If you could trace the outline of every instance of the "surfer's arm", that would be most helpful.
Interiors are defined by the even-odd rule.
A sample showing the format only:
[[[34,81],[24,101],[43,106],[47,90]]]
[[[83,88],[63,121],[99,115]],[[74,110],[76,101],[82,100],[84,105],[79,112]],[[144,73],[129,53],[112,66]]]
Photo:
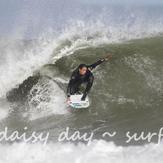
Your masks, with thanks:
[[[94,78],[94,76],[92,74],[89,78],[88,82],[87,83],[86,88],[81,99],[81,100],[85,100],[85,99],[89,92],[93,84]]]
[[[93,70],[94,69],[99,65],[106,61],[107,61],[112,58],[112,55],[110,54],[106,57],[101,59],[94,63],[90,65],[88,65],[88,69]]]
[[[96,62],[90,65],[88,65],[88,69],[92,70],[96,68],[98,65],[102,64],[105,60],[106,59],[103,59],[99,60]]]

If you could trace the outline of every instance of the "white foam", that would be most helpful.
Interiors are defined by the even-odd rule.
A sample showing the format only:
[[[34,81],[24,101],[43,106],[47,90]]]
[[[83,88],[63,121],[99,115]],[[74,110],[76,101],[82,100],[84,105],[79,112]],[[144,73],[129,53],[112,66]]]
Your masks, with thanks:
[[[0,110],[0,120],[1,120],[7,117],[8,115],[8,110],[6,110],[6,109],[1,107]]]
[[[40,80],[32,89],[29,94],[28,99],[30,118],[32,120],[40,118],[49,116],[53,114],[63,114],[67,113],[66,95],[65,94],[63,90],[53,81],[45,78],[46,79],[40,79]]]
[[[19,49],[22,47],[18,47],[16,46],[12,47],[13,45],[11,47],[9,46],[6,48],[4,56],[5,56],[4,62],[5,63],[1,64],[0,69],[1,74],[0,77],[0,97],[4,96],[7,91],[24,81],[28,76],[32,75],[35,70],[36,70],[41,66],[48,62],[53,50],[55,46],[55,43],[52,41],[51,43],[45,42],[47,41],[41,42],[41,39],[39,43],[36,43],[29,49],[28,50],[24,49],[23,52]]]
[[[0,120],[1,120],[5,119],[8,115],[11,109],[9,105],[6,101],[7,100],[1,99],[0,100]]]
[[[162,153],[163,151],[162,145],[148,144],[150,145],[141,146],[133,147],[135,146],[123,147],[119,147],[111,143],[100,140],[94,141],[89,145],[80,144],[76,145],[69,143],[62,144],[58,143],[50,143],[45,146],[38,144],[27,144],[21,143],[17,144],[17,143],[10,145],[0,145],[0,151],[1,153],[0,162],[5,163],[15,163],[19,162],[24,163],[39,163],[43,162],[50,163],[102,163],[138,163],[136,162],[145,163],[162,163],[163,157]]]
[[[145,17],[142,12],[140,15],[142,14],[142,18],[133,14],[132,12],[124,18],[124,21],[120,22],[113,21],[108,13],[105,13],[105,9],[102,13],[99,13],[99,18],[98,16],[96,20],[89,20],[89,21],[77,19],[70,20],[68,25],[65,26],[62,31],[58,39],[58,45],[61,45],[65,43],[63,42],[69,42],[70,45],[61,46],[60,48],[56,49],[57,53],[53,58],[54,62],[60,58],[64,56],[72,55],[75,51],[89,47],[94,47],[99,46],[105,44],[114,43],[118,43],[133,39],[135,39],[149,37],[157,35],[162,32],[163,32],[163,24],[160,18],[157,19],[160,20],[155,22],[154,24],[152,20],[151,20],[146,23],[143,22],[147,19]],[[107,23],[103,20],[108,19],[112,22]],[[134,16],[134,21],[132,20],[133,18]]]

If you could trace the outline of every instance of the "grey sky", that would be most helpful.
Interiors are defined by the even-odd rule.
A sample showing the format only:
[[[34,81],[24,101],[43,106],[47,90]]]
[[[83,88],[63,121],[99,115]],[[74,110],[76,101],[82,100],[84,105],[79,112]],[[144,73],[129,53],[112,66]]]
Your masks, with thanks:
[[[79,0],[85,3],[91,3],[102,4],[106,3],[113,4],[163,4],[163,0]]]
[[[130,4],[134,4],[135,8],[135,4],[142,5],[148,4],[152,5],[156,5],[160,6],[161,3],[163,7],[163,0],[0,0],[0,36],[6,34],[10,35],[10,33],[20,31],[27,31],[27,33],[31,32],[32,33],[36,33],[49,27],[48,26],[50,26],[50,27],[60,29],[61,24],[64,23],[63,24],[70,19],[70,20],[75,18],[79,16],[81,18],[85,16],[85,12],[84,10],[86,9],[85,5],[91,8],[95,7],[96,10],[96,6],[90,4],[96,4],[100,6],[101,5],[110,4],[107,6],[111,7],[111,4],[123,4],[124,6]],[[157,6],[154,6],[156,10],[151,10],[156,14],[160,12],[160,9],[157,9]],[[91,16],[87,11],[86,15],[89,15],[90,18]],[[90,10],[93,12],[95,10]],[[162,8],[161,6],[161,10],[162,12]],[[84,5],[81,4],[84,3]]]

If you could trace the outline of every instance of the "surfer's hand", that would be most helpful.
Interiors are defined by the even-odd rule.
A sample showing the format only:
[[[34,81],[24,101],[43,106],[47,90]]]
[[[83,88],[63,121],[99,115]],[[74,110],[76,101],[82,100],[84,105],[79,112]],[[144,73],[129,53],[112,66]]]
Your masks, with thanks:
[[[108,56],[103,59],[106,61],[107,61],[111,59],[112,57],[111,53],[110,55],[109,53]]]
[[[71,102],[70,101],[70,97],[67,98],[67,103]]]
[[[81,99],[81,101],[85,101],[86,96],[84,94]]]

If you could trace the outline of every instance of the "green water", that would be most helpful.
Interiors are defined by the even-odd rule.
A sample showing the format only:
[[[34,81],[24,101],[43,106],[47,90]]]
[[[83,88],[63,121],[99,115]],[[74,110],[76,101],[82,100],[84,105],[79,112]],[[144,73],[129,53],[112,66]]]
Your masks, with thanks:
[[[92,104],[88,110],[79,111],[78,113],[75,113],[75,117],[70,120],[74,122],[72,127],[78,128],[82,128],[87,126],[87,130],[94,130],[97,137],[105,130],[113,131],[115,130],[119,133],[115,140],[118,144],[124,142],[123,136],[126,131],[140,132],[143,131],[149,132],[156,131],[163,125],[162,114],[163,116],[163,94],[162,90],[163,86],[163,37],[156,37],[154,38],[149,38],[141,40],[135,40],[121,44],[104,45],[99,47],[95,47],[77,51],[71,56],[65,57],[59,60],[56,65],[62,75],[63,74],[68,77],[76,66],[81,63],[91,64],[101,57],[104,57],[107,52],[113,53],[113,57],[111,61],[102,65],[94,71],[95,81],[93,88],[90,94]]]
[[[42,113],[42,117],[31,121],[28,116],[26,118],[22,117],[22,113],[29,113],[28,109],[29,95],[23,97],[23,101],[10,102],[10,104],[15,110],[3,122],[2,128],[7,125],[11,130],[20,129],[26,126],[29,128],[29,132],[35,131],[42,132],[50,132],[50,141],[57,141],[58,136],[61,131],[65,130],[66,127],[70,127],[70,133],[73,133],[73,131],[78,130],[82,133],[88,132],[86,133],[94,132],[94,139],[101,139],[102,133],[116,131],[117,135],[113,138],[104,138],[108,141],[113,141],[119,145],[126,145],[126,139],[125,134],[127,131],[140,133],[142,130],[146,133],[151,132],[157,132],[163,126],[163,122],[162,118],[163,114],[163,46],[163,37],[157,37],[137,40],[133,40],[128,42],[108,45],[103,45],[96,47],[91,47],[75,51],[72,55],[63,57],[54,64],[47,64],[40,69],[41,76],[39,80],[40,88],[44,87],[49,87],[48,82],[54,83],[54,78],[57,77],[61,79],[68,80],[73,70],[81,63],[90,64],[105,56],[109,51],[114,55],[111,61],[103,64],[94,71],[95,81],[92,89],[89,95],[91,102],[91,106],[87,109],[77,111],[73,111],[66,108],[67,113],[63,114],[51,114],[47,117],[43,110],[47,113],[49,110],[41,107],[35,115]],[[46,101],[47,106],[49,101],[50,95],[55,96],[58,90],[59,89],[53,91],[53,88],[47,88],[48,91],[40,91],[39,93],[41,101]],[[57,82],[61,90],[66,91],[67,84],[63,82]],[[140,141],[136,143],[134,142],[129,143],[129,144],[147,143],[147,141]],[[61,104],[57,109],[55,105],[53,107],[60,112]],[[58,94],[56,98],[63,98]],[[151,141],[157,141],[154,137]],[[24,87],[27,89],[30,87]],[[36,92],[34,94],[38,96]],[[22,92],[28,92],[26,91],[21,91]],[[34,105],[39,105],[39,103]]]

